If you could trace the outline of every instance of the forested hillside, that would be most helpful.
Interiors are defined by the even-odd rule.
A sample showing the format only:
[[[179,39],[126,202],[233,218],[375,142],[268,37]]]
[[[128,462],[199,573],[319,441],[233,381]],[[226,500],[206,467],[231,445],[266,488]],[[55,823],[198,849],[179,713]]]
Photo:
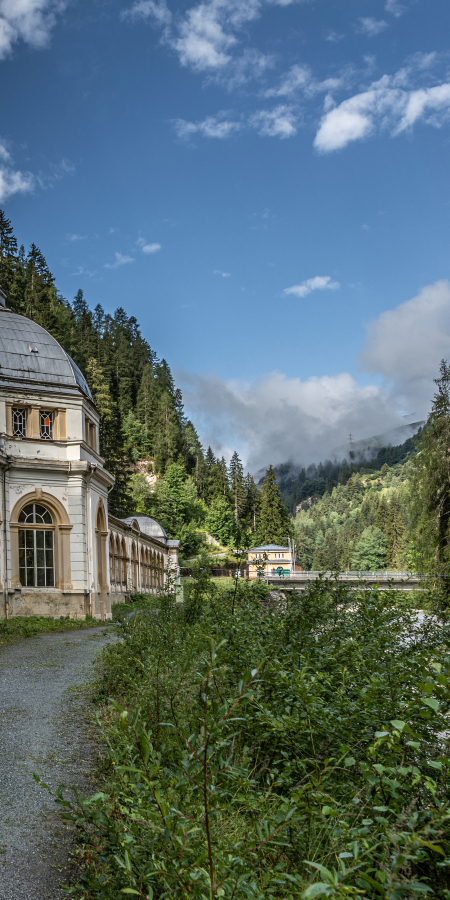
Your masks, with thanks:
[[[27,251],[19,245],[11,223],[0,209],[0,284],[8,296],[8,305],[14,312],[29,317],[45,328],[59,341],[85,374],[100,414],[100,446],[106,465],[116,478],[116,484],[110,496],[110,509],[118,515],[141,513],[157,516],[172,538],[181,538],[183,551],[187,556],[200,548],[205,530],[227,546],[264,540],[286,541],[291,525],[278,491],[274,469],[269,468],[260,491],[250,473],[245,475],[239,455],[235,452],[228,467],[224,458],[217,459],[211,449],[203,450],[194,426],[184,414],[181,391],[176,387],[168,363],[159,357],[142,335],[137,320],[120,307],[111,316],[98,304],[92,309],[80,289],[71,303],[62,296],[44,256],[34,242]]]
[[[409,481],[412,467],[411,462],[414,452],[410,451],[409,458],[390,467],[385,462],[380,471],[370,474],[355,472],[345,481],[340,481],[325,492],[321,498],[315,502],[304,501],[295,521],[295,529],[297,540],[297,555],[304,569],[337,571],[353,569],[362,570],[405,569],[410,564],[408,540],[410,497]]]
[[[417,451],[416,442],[417,434],[400,445],[381,447],[373,459],[356,462],[351,460],[349,466],[346,460],[339,462],[328,460],[303,468],[296,477],[290,474],[292,468],[289,464],[277,467],[277,477],[281,495],[286,506],[290,513],[295,516],[298,506],[306,501],[310,504],[324,495],[326,491],[330,492],[337,483],[345,485],[353,473],[370,474],[381,470],[385,464],[392,466],[406,461]]]

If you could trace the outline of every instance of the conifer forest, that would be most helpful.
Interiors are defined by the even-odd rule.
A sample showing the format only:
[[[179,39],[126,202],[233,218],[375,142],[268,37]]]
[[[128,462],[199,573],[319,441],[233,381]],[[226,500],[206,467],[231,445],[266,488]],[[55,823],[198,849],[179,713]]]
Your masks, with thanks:
[[[288,464],[275,469],[270,463],[259,483],[245,469],[236,451],[228,462],[202,446],[194,424],[185,416],[181,392],[176,386],[168,362],[159,356],[143,336],[137,320],[120,307],[111,316],[98,304],[92,309],[80,288],[71,302],[61,295],[43,253],[34,242],[27,251],[18,242],[11,222],[0,209],[0,281],[13,311],[32,319],[49,331],[72,357],[86,377],[100,415],[100,450],[116,482],[109,499],[111,511],[118,515],[144,514],[157,517],[171,538],[179,538],[184,559],[206,550],[208,534],[224,549],[271,543],[286,544],[289,537],[295,542],[298,561],[304,570],[322,571],[419,569],[425,573],[447,571],[447,493],[431,482],[430,461],[448,426],[449,369],[443,361],[433,408],[425,428],[399,446],[381,448],[372,460],[320,461],[293,475]],[[438,454],[433,463],[435,474],[444,466]]]
[[[5,74],[0,137],[0,900],[424,900],[450,900],[450,0],[0,0],[0,62]]]
[[[77,292],[72,301],[64,299],[38,246],[19,246],[9,219],[0,211],[0,281],[13,311],[35,320],[55,336],[85,374],[99,412],[101,452],[116,481],[109,503],[117,515],[143,514],[157,517],[170,537],[180,538],[182,555],[191,564],[180,604],[173,571],[167,570],[165,587],[156,595],[133,595],[112,607],[117,637],[102,653],[91,701],[102,736],[95,791],[88,796],[63,786],[53,789],[34,777],[52,796],[76,840],[68,892],[81,900],[113,900],[129,894],[147,900],[308,900],[418,900],[424,896],[444,900],[450,897],[450,823],[448,733],[450,709],[450,466],[450,367],[442,360],[429,419],[415,437],[396,447],[381,448],[372,460],[323,461],[296,472],[269,464],[258,484],[234,451],[229,463],[202,446],[194,424],[187,418],[169,366],[142,336],[137,320],[120,307],[112,316]],[[301,566],[320,575],[305,591],[272,590],[263,580],[210,578],[212,555],[218,546],[224,557],[258,544],[285,543],[293,539]],[[421,591],[400,592],[335,583],[334,574],[346,570],[418,571],[425,576]]]

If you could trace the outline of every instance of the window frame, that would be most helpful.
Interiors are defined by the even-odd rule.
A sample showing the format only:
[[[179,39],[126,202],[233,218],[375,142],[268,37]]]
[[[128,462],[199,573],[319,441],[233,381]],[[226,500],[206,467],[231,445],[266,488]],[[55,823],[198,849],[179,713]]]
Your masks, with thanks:
[[[41,408],[39,410],[39,432],[41,440],[47,440],[54,441],[54,410],[48,410]],[[44,429],[48,428],[50,432],[45,433]],[[48,426],[45,420],[45,419],[48,419]]]
[[[44,504],[34,500],[24,506],[19,514],[18,531],[19,575],[22,586],[29,588],[54,588],[56,580],[55,539],[56,526],[50,511]],[[50,522],[36,521],[37,514],[44,518],[41,513],[37,513],[37,508],[43,510],[50,519]],[[33,517],[31,521],[21,520],[24,513]],[[25,513],[31,507],[32,512]],[[44,564],[38,564],[41,558]],[[31,558],[32,564],[27,563]]]
[[[23,438],[27,437],[27,415],[28,411],[27,407],[19,405],[15,406],[11,406],[11,425],[12,435],[15,439],[16,437]],[[23,418],[23,429],[20,433],[15,431],[15,418],[17,414],[21,414]]]

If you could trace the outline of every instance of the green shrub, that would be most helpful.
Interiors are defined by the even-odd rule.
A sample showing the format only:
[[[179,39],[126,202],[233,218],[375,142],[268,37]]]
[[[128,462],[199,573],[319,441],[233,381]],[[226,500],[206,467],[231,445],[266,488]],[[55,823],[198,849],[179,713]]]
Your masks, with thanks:
[[[108,753],[103,788],[90,799],[75,796],[69,801],[60,789],[58,802],[82,835],[85,867],[75,891],[90,900],[112,900],[126,893],[143,897],[241,900],[269,898],[379,898],[450,897],[449,761],[446,751],[450,690],[449,628],[429,617],[421,626],[405,595],[375,591],[359,595],[321,580],[304,592],[275,600],[263,585],[239,586],[239,592],[201,592],[193,617],[168,601],[156,608],[149,606],[119,627],[122,640],[105,648],[102,690],[112,703],[100,714]]]

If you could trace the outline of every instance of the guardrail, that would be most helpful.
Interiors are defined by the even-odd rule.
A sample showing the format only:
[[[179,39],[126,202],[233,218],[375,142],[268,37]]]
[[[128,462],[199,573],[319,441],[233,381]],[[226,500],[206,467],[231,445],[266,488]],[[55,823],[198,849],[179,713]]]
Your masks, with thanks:
[[[333,578],[344,579],[353,578],[357,579],[366,578],[396,578],[407,579],[411,578],[418,579],[426,578],[429,576],[407,571],[399,570],[365,571],[349,570],[347,571],[338,573],[318,571],[304,571],[291,574],[285,577],[292,579],[316,579],[321,576],[327,578]]]
[[[282,577],[275,575],[264,574],[263,580],[273,587],[277,585],[284,590],[303,590],[320,578],[327,580],[335,584],[347,585],[351,587],[364,589],[364,585],[371,588],[376,586],[382,590],[392,590],[411,591],[418,587],[422,579],[427,579],[426,575],[404,571],[382,570],[384,571],[349,571],[337,574],[330,572],[316,572],[312,571],[297,573]]]

